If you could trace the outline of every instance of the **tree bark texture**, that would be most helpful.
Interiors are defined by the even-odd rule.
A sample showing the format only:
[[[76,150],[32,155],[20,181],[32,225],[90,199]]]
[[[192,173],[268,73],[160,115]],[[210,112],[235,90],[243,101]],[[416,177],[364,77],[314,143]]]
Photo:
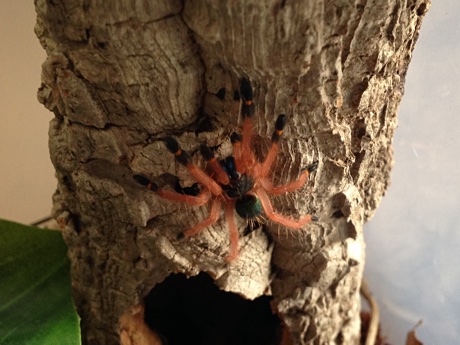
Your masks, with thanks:
[[[392,161],[392,139],[397,124],[396,113],[403,92],[404,80],[423,16],[429,6],[429,0],[271,0],[259,1],[183,0],[130,1],[72,0],[64,1],[36,0],[37,21],[36,32],[48,55],[44,65],[39,100],[56,115],[50,125],[50,150],[58,181],[54,212],[61,224],[71,260],[73,295],[81,318],[83,344],[118,344],[120,340],[120,318],[132,308],[141,304],[147,294],[173,272],[193,276],[205,271],[220,289],[252,299],[265,294],[272,295],[272,309],[282,318],[293,344],[357,344],[359,337],[359,290],[364,264],[363,224],[374,213],[388,185]],[[275,185],[295,179],[308,164],[318,160],[319,167],[302,190],[272,199],[275,209],[294,218],[312,212],[320,220],[299,231],[288,230],[271,222],[247,234],[243,234],[244,222],[240,220],[239,258],[230,264],[225,261],[229,245],[227,223],[222,219],[192,238],[177,239],[177,235],[207,216],[210,207],[195,207],[169,202],[138,186],[131,176],[138,172],[165,186],[177,175],[184,186],[194,182],[186,170],[175,162],[161,140],[166,134],[175,136],[198,164],[203,164],[197,153],[200,142],[216,148],[219,158],[231,155],[230,134],[239,128],[239,102],[233,98],[241,77],[251,79],[255,92],[256,107],[254,144],[259,157],[266,155],[277,114],[287,113],[288,121],[272,176]]]

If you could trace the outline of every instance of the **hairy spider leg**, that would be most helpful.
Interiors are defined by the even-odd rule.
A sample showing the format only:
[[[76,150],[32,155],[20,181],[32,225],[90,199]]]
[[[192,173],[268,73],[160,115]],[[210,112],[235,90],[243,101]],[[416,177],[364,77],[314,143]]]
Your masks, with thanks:
[[[235,132],[233,132],[230,138],[231,140],[232,145],[233,149],[233,156],[235,160],[235,163],[237,172],[241,173],[243,172],[242,159],[241,150],[242,152],[241,145],[241,139],[242,141],[241,135]]]
[[[275,125],[275,129],[272,136],[271,141],[271,145],[269,151],[265,160],[262,164],[261,169],[259,173],[261,178],[263,178],[267,176],[273,163],[274,162],[279,150],[278,142],[283,132],[286,122],[286,117],[284,114],[280,114],[277,119]]]
[[[274,212],[273,208],[267,194],[263,188],[258,188],[255,192],[259,198],[262,204],[262,206],[268,218],[273,221],[293,229],[300,229],[306,224],[310,222],[315,219],[311,215],[307,215],[297,221],[291,218]]]
[[[284,185],[277,186],[275,187],[271,181],[267,177],[271,167],[278,153],[279,149],[278,143],[286,124],[286,117],[284,114],[280,114],[276,120],[275,127],[271,140],[271,146],[265,160],[262,164],[259,173],[261,186],[271,194],[276,195],[294,191],[302,187],[307,180],[310,173],[315,170],[317,166],[317,162],[308,167],[301,175],[298,180],[289,183]]]
[[[255,159],[252,147],[252,140],[253,124],[251,118],[248,117],[244,119],[242,139],[241,148],[241,162],[242,172],[247,172],[250,167],[254,166],[255,162]]]
[[[241,163],[236,165],[241,167],[241,172],[246,172],[248,168],[253,166],[255,162],[255,159],[252,148],[252,143],[253,123],[252,119],[255,112],[255,106],[253,100],[253,92],[252,87],[248,79],[242,78],[240,85],[240,95],[242,99],[241,108],[241,115],[244,120],[243,125],[243,129],[241,147]]]
[[[202,170],[192,162],[192,159],[190,155],[187,151],[181,149],[180,145],[174,138],[170,137],[166,137],[164,140],[167,148],[170,152],[174,154],[177,161],[182,165],[186,167],[195,180],[205,186],[212,194],[217,196],[222,194],[222,189],[219,184],[215,181]]]
[[[226,260],[230,262],[236,259],[238,255],[238,244],[239,234],[234,215],[235,204],[235,200],[229,200],[225,206],[225,212],[226,220],[228,224],[229,232],[230,243],[229,254]]]
[[[217,182],[216,182],[210,177],[202,170],[198,167],[192,163],[190,163],[186,165],[186,167],[192,176],[200,183],[210,190],[212,194],[218,196],[222,194],[222,189]]]
[[[216,175],[215,174],[217,181],[218,182],[222,184],[227,185],[231,182],[228,175],[216,159],[214,154],[212,150],[207,146],[203,144],[200,146],[200,150],[203,157],[207,162],[208,164],[213,170]]]
[[[175,192],[158,188],[158,185],[147,178],[141,175],[134,175],[133,178],[140,184],[144,186],[148,189],[154,192],[161,197],[167,200],[175,202],[180,202],[185,203],[190,205],[199,206],[206,204],[210,198],[210,192],[206,189],[202,190],[197,196],[188,195]]]
[[[307,181],[309,176],[312,172],[316,170],[318,162],[315,162],[308,167],[301,175],[298,179],[287,184],[281,185],[275,187],[271,181],[266,177],[260,178],[260,183],[266,191],[273,195],[277,195],[285,193],[294,191],[302,187]]]
[[[209,216],[205,219],[193,227],[185,231],[184,234],[186,236],[191,236],[196,234],[206,227],[216,222],[220,216],[221,204],[222,203],[220,199],[216,198],[213,201],[210,212]]]
[[[164,199],[176,202],[180,202],[188,204],[188,205],[201,206],[207,203],[210,199],[210,192],[206,189],[200,192],[197,196],[193,196],[179,193],[172,191],[160,189],[157,192],[158,195]]]

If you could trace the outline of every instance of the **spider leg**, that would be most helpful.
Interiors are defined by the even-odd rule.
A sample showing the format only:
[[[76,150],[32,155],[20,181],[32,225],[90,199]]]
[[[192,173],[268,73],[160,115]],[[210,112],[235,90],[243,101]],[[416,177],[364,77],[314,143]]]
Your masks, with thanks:
[[[154,192],[161,197],[167,200],[175,202],[180,202],[196,206],[200,206],[205,204],[209,201],[210,197],[210,193],[206,190],[202,190],[199,194],[195,196],[179,193],[172,191],[161,189],[159,189],[157,184],[149,180],[145,177],[141,175],[133,175],[134,179],[140,184],[146,187],[150,190]]]
[[[232,133],[231,137],[231,141],[233,148],[233,156],[235,160],[236,170],[240,173],[247,172],[248,168],[254,165],[255,160],[251,144],[252,132],[252,120],[246,118],[244,124],[243,136],[235,132]],[[251,123],[247,124],[249,120]]]
[[[300,188],[305,184],[308,179],[309,175],[317,168],[317,162],[312,164],[303,172],[298,180],[282,185],[276,186],[276,188],[268,178],[264,177],[259,180],[264,189],[271,194],[276,195],[294,191]]]
[[[214,154],[212,150],[207,146],[203,144],[200,146],[200,150],[203,157],[211,167],[216,175],[217,181],[222,184],[227,185],[231,182],[228,175],[216,159]]]
[[[291,218],[274,212],[273,208],[267,194],[263,188],[258,188],[255,193],[259,198],[262,204],[264,210],[267,217],[273,221],[293,229],[300,229],[306,224],[316,219],[310,215],[307,215],[302,218],[298,220],[295,220]]]
[[[157,184],[155,182],[151,181],[146,177],[142,175],[137,175],[137,174],[133,176],[134,180],[136,180],[140,185],[144,186],[148,189],[154,192],[155,192],[159,189]]]
[[[287,184],[281,185],[275,187],[271,181],[267,178],[265,177],[259,180],[264,189],[271,194],[274,195],[284,194],[285,193],[294,191],[300,188],[304,185],[308,178],[309,174],[308,170],[303,173],[302,174],[298,180],[291,182]]]
[[[233,156],[235,160],[236,170],[240,173],[244,172],[243,171],[242,163],[241,144],[242,139],[241,135],[235,132],[233,132],[230,138],[233,148]]]
[[[179,193],[172,191],[159,189],[157,192],[158,195],[164,199],[169,200],[175,202],[181,202],[189,205],[200,206],[205,204],[209,201],[210,197],[210,193],[206,190],[201,191],[197,196],[193,196]]]
[[[252,117],[254,115],[255,109],[253,101],[254,96],[253,94],[253,90],[250,81],[246,78],[242,78],[240,81],[240,96],[242,100],[241,109],[241,113],[243,117],[244,118],[248,117]]]
[[[255,160],[252,148],[252,138],[253,126],[252,119],[248,117],[244,118],[243,130],[241,148],[241,166],[245,168],[253,166],[255,161]],[[241,170],[247,170],[243,169]]]
[[[229,229],[230,241],[230,245],[229,254],[226,260],[230,262],[236,259],[238,255],[238,241],[239,235],[234,215],[235,202],[231,199],[225,206],[225,214]]]
[[[217,196],[222,194],[222,189],[219,184],[215,181],[209,176],[201,169],[193,163],[190,154],[186,151],[181,149],[180,145],[174,138],[170,137],[166,137],[164,140],[167,148],[170,152],[174,154],[177,161],[188,169],[191,175],[194,177],[196,181],[203,185],[210,190],[212,194]]]
[[[198,233],[199,232],[204,228],[214,223],[218,220],[220,214],[221,206],[221,200],[217,199],[214,199],[211,208],[210,212],[209,217],[205,219],[193,227],[185,231],[184,234],[186,236],[191,236]]]
[[[244,120],[243,126],[243,130],[241,146],[241,162],[237,163],[237,166],[249,167],[253,166],[255,160],[252,148],[252,141],[253,123],[252,118],[254,114],[255,110],[253,99],[253,92],[252,87],[248,79],[242,78],[240,85],[240,95],[242,99],[241,108],[241,115]]]
[[[270,171],[270,169],[278,153],[279,149],[278,143],[281,136],[286,123],[286,117],[284,114],[280,114],[277,119],[275,125],[275,129],[272,136],[271,141],[271,145],[269,151],[265,160],[262,164],[260,172],[260,177],[266,177]]]

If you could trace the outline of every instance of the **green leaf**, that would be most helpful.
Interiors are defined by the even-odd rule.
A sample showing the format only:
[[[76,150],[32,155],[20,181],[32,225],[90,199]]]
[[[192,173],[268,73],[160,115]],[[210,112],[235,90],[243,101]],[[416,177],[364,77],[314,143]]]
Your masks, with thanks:
[[[70,265],[66,253],[67,249],[60,232],[56,231],[34,228],[6,221],[0,220],[0,344],[17,345],[81,345],[79,323],[79,319],[72,302],[70,288]]]

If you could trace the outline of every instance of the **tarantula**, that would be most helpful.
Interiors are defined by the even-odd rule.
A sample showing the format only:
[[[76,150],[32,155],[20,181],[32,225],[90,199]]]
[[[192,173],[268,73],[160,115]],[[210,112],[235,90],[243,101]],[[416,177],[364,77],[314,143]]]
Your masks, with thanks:
[[[310,173],[316,169],[317,162],[310,165],[301,175],[299,179],[283,185],[274,186],[268,177],[272,166],[279,151],[278,143],[286,123],[286,117],[283,113],[277,118],[268,153],[264,161],[260,163],[256,160],[252,145],[253,121],[255,110],[253,99],[253,90],[248,79],[243,78],[240,84],[241,114],[243,121],[242,134],[234,133],[230,136],[234,154],[218,161],[212,150],[203,143],[200,147],[200,151],[210,170],[209,174],[194,164],[189,153],[182,149],[177,141],[170,136],[163,139],[168,150],[173,153],[177,162],[186,167],[189,172],[201,187],[196,184],[191,187],[183,188],[178,184],[175,191],[159,188],[156,183],[141,175],[134,175],[134,179],[139,183],[157,194],[161,198],[175,202],[180,202],[191,205],[200,206],[211,202],[210,212],[208,217],[183,233],[186,237],[196,234],[219,219],[222,206],[228,223],[230,235],[230,247],[227,261],[234,261],[238,255],[238,242],[239,234],[236,223],[234,212],[244,219],[255,220],[264,213],[269,219],[292,229],[300,229],[309,222],[317,220],[313,215],[307,215],[297,220],[275,212],[273,208],[268,195],[277,195],[294,191],[302,187],[307,180]]]

